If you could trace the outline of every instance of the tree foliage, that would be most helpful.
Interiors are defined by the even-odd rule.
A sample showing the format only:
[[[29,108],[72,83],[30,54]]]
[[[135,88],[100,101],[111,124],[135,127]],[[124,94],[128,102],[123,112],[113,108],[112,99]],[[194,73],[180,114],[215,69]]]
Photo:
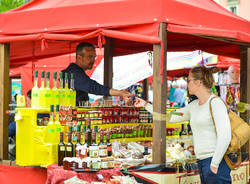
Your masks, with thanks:
[[[22,5],[23,3],[24,5],[24,0],[0,0],[0,12],[5,12],[9,10],[13,9]]]

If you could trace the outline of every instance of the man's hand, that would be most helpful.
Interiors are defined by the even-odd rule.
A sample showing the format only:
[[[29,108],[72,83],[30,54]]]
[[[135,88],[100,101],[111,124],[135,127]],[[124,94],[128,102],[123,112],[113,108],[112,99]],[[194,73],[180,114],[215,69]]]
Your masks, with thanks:
[[[126,104],[130,103],[132,99],[131,100],[132,95],[133,97],[134,95],[125,90],[122,90],[110,89],[110,96],[120,96],[125,100]]]
[[[219,169],[211,165],[210,166],[210,170],[215,174],[217,174],[218,170]]]
[[[130,104],[132,100],[132,98],[130,97],[134,96],[134,95],[125,90],[121,90],[121,95],[123,98],[126,104]]]
[[[137,96],[136,99],[134,106],[137,107],[144,107],[145,106],[147,102],[142,99],[138,98]]]

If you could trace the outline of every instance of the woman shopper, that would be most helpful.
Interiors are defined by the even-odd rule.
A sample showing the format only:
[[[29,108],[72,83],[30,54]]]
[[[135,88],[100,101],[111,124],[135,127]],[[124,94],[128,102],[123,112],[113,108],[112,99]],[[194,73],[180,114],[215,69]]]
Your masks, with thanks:
[[[198,160],[198,166],[200,174],[201,184],[230,184],[231,182],[230,170],[223,157],[229,145],[231,138],[231,128],[226,106],[220,98],[212,98],[216,96],[209,91],[213,85],[214,81],[212,74],[216,70],[200,66],[192,69],[189,74],[187,82],[188,82],[188,88],[189,94],[195,95],[198,99],[193,101],[184,108],[177,110],[185,114],[182,116],[172,116],[169,122],[173,123],[185,121],[190,121],[191,128],[193,133],[194,148],[195,154]],[[145,102],[144,100],[137,98],[135,104],[138,107],[143,106],[152,113],[153,111],[152,105]],[[213,113],[215,124],[215,128],[209,109],[209,105],[211,98],[212,113]]]

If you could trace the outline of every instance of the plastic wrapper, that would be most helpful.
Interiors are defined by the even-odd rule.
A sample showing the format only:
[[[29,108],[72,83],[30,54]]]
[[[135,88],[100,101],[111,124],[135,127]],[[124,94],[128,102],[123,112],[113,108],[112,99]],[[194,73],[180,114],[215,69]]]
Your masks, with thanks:
[[[71,178],[65,181],[64,180],[64,184],[87,184],[89,183],[78,178],[76,177],[78,176],[75,176]]]
[[[123,184],[141,184],[137,182],[134,177],[126,176],[114,176],[113,179],[110,180],[113,182]]]

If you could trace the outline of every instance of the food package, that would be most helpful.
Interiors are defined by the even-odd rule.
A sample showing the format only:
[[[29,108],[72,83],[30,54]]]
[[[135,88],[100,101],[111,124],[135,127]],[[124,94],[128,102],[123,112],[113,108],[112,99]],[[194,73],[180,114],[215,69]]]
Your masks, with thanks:
[[[64,180],[64,184],[87,184],[89,183],[78,178],[76,177],[78,176],[75,176],[71,178],[65,181]]]
[[[125,176],[113,176],[113,179],[111,179],[111,183],[120,184],[140,184],[133,178],[135,177]]]

